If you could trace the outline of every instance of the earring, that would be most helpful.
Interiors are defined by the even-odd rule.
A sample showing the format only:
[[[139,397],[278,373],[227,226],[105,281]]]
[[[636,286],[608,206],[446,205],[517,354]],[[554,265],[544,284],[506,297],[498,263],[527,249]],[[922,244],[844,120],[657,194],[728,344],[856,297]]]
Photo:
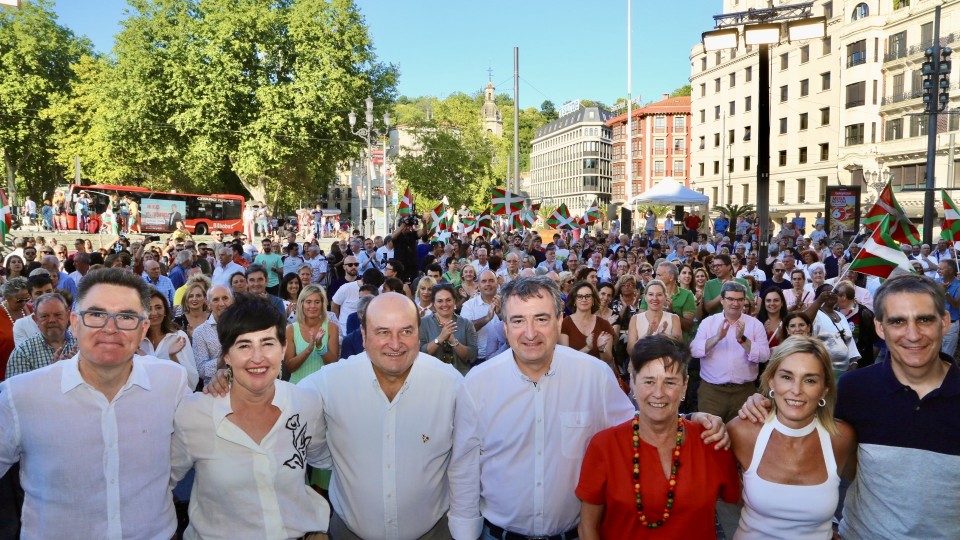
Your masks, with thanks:
[[[821,398],[818,402],[819,407],[824,407],[826,404],[826,400],[823,398]]]
[[[774,393],[773,389],[770,389],[768,393],[768,397],[771,399],[774,399]]]
[[[227,365],[226,369],[227,371],[226,376],[227,380],[227,384],[228,386],[232,385],[232,384],[234,377],[232,366],[228,365]]]

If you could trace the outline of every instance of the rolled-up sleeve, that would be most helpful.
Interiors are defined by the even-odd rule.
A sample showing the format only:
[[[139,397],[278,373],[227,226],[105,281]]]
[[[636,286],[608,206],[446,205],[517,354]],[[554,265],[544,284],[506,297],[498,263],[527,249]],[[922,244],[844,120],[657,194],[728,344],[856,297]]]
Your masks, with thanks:
[[[750,319],[747,327],[744,333],[751,342],[750,352],[747,358],[748,361],[754,363],[763,363],[768,361],[770,357],[770,351],[769,344],[763,324],[755,319]]]

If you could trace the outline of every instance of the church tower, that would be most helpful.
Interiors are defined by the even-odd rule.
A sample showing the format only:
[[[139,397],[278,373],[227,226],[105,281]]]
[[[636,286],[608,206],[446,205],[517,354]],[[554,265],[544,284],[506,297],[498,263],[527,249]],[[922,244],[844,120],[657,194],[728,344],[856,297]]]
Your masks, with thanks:
[[[485,89],[485,98],[481,113],[483,128],[486,132],[502,138],[503,128],[502,117],[500,111],[495,102],[495,88],[492,82],[492,76],[491,76]]]

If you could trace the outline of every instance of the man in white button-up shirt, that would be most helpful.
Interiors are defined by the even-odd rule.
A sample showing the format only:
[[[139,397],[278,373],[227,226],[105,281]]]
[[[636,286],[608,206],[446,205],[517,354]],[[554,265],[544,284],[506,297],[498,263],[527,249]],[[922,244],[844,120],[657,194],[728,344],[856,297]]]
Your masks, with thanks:
[[[558,344],[563,306],[558,287],[545,277],[527,277],[512,281],[501,290],[505,331],[511,349],[472,369],[465,380],[463,395],[456,408],[454,449],[449,472],[451,507],[448,516],[451,535],[457,540],[502,538],[505,533],[526,536],[576,538],[580,504],[574,493],[587,443],[595,433],[631,419],[635,408],[617,384],[613,371],[602,361]],[[713,424],[714,420],[701,419],[703,424]]]
[[[447,477],[454,436],[454,416],[463,380],[455,368],[419,351],[419,320],[417,308],[409,298],[396,293],[384,293],[372,301],[361,318],[365,352],[327,366],[301,381],[298,386],[314,389],[322,397],[327,439],[334,467],[329,492],[334,512],[331,516],[330,537],[339,540],[438,540],[450,537],[445,515],[450,504]]]
[[[16,377],[0,384],[0,475],[19,461],[21,465],[21,482],[25,493],[21,538],[170,539],[176,530],[176,519],[169,487],[171,438],[174,412],[181,398],[188,393],[186,370],[176,363],[133,355],[148,329],[149,286],[134,274],[117,268],[88,272],[78,290],[71,326],[78,341],[78,356]]]
[[[479,286],[480,294],[466,301],[462,307],[461,314],[464,318],[472,322],[477,333],[478,347],[477,364],[482,363],[496,351],[490,351],[488,345],[489,334],[492,327],[501,323],[499,316],[500,299],[497,293],[498,284],[495,273],[489,269],[479,275]]]

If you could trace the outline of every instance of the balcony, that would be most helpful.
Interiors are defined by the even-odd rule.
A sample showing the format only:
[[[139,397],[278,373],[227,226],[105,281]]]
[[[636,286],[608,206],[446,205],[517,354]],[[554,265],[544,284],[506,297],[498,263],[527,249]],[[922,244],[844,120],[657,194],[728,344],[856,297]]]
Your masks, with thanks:
[[[886,96],[882,98],[881,105],[888,105],[897,103],[908,100],[919,98],[922,96],[922,90],[916,90],[912,91],[895,94],[891,96]]]
[[[884,63],[919,54],[924,54],[925,50],[933,45],[932,38],[910,47],[888,52],[884,54]],[[960,35],[960,33],[954,32],[940,38],[940,45],[944,46],[954,42]]]
[[[846,102],[846,107],[844,107],[848,109],[850,108],[857,107],[865,105],[865,100],[863,99],[854,99],[856,100],[851,100]]]
[[[866,64],[867,58],[865,51],[860,53],[856,53],[848,57],[846,65],[847,69],[857,65]]]

